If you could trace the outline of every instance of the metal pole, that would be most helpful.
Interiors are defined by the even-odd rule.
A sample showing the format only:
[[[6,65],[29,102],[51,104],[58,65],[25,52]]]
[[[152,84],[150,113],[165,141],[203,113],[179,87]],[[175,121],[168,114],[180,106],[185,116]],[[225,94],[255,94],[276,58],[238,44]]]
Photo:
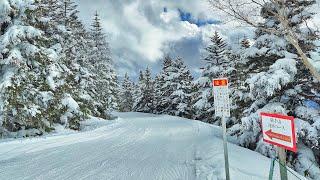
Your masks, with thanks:
[[[226,118],[224,117],[222,117],[223,134],[223,138],[224,150],[225,168],[226,180],[230,180],[229,165],[228,155],[227,140],[226,129],[227,131],[226,124]]]
[[[286,150],[280,147],[278,147],[278,152],[279,160],[280,172],[281,180],[288,180],[287,172],[286,163]]]
[[[276,158],[272,158],[270,167],[269,176],[269,180],[273,180],[274,166]]]

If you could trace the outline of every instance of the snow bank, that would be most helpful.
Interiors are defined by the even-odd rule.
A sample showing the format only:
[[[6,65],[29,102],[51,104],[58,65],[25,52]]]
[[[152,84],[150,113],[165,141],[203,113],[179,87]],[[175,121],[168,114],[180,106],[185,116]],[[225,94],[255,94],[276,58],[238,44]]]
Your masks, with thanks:
[[[102,123],[99,119],[93,118],[81,126],[88,131],[77,133],[69,133],[52,136],[6,141],[0,141],[0,158],[1,164],[0,179],[85,179],[149,180],[156,179],[213,180],[224,179],[224,165],[221,128],[196,121],[164,115],[160,116],[136,113],[116,113],[120,118],[109,125],[109,120]],[[231,178],[241,180],[256,180],[267,179],[271,160],[259,154],[229,143],[229,153]],[[276,164],[274,179],[279,179],[279,168]],[[289,179],[295,180],[295,176],[289,173]],[[86,127],[92,125],[100,128],[92,129]]]

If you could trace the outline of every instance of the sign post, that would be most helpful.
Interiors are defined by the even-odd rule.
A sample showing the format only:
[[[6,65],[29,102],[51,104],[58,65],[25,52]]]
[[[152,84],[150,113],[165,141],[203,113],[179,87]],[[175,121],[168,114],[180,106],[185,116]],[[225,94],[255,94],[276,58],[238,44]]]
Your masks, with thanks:
[[[281,180],[288,180],[287,172],[286,163],[286,150],[284,148],[278,147],[278,152],[279,160],[280,166],[279,164],[280,172]]]
[[[215,107],[215,116],[218,116],[222,118],[223,136],[224,156],[225,162],[225,166],[226,180],[230,180],[229,165],[228,154],[227,141],[226,130],[227,132],[226,123],[226,118],[230,117],[230,111],[229,98],[228,79],[226,78],[223,78],[219,79],[214,79],[213,82],[214,105]]]
[[[275,160],[277,159],[273,158],[272,159],[269,173],[269,180],[273,180],[273,176],[274,168]]]
[[[263,140],[268,143],[275,145],[278,147],[278,153],[280,165],[280,170],[281,180],[286,180],[288,179],[287,175],[286,162],[286,150],[289,150],[295,152],[297,151],[296,140],[296,135],[294,123],[294,117],[277,114],[263,113],[261,113],[261,120],[263,136]]]

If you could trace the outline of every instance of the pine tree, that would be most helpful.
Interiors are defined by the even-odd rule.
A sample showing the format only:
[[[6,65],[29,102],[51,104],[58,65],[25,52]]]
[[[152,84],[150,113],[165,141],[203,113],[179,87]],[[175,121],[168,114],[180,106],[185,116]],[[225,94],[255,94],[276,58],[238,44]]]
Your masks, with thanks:
[[[20,1],[12,1],[3,4],[8,5],[0,15],[5,21],[1,22],[0,50],[2,59],[0,63],[0,67],[2,74],[0,81],[1,90],[0,95],[1,100],[0,111],[0,136],[27,136],[40,135],[53,129],[52,124],[58,121],[60,123],[59,118],[64,111],[61,107],[61,97],[56,93],[57,85],[52,82],[56,79],[53,75],[61,72],[55,58],[56,52],[49,48],[49,44],[53,39],[46,36],[43,30],[48,26],[47,22],[40,18],[49,18],[46,16],[43,17],[40,2],[25,1],[22,5]]]
[[[155,90],[154,95],[155,93],[154,108],[155,106],[154,113],[158,114],[162,114],[161,113],[163,109],[163,107],[161,105],[162,93],[161,88],[164,83],[164,79],[162,78],[161,74],[158,74],[157,76],[156,74],[154,88]]]
[[[187,118],[191,118],[192,116],[191,100],[192,88],[192,84],[193,78],[190,72],[187,67],[183,62],[181,58],[179,58],[174,62],[174,66],[177,70],[177,71],[176,75],[172,78],[174,78],[171,82],[175,84],[175,88],[174,92],[170,95],[170,99],[172,100],[171,106],[173,113],[170,114],[174,115],[179,116]]]
[[[95,81],[93,85],[95,94],[96,101],[100,102],[99,109],[100,114],[104,117],[109,117],[110,111],[118,109],[117,97],[118,99],[118,92],[119,88],[118,86],[116,73],[114,69],[109,46],[106,40],[106,37],[101,26],[100,19],[97,12],[94,17],[93,22],[91,26],[91,47],[90,62],[92,66],[92,72],[96,72]]]
[[[206,62],[212,66],[212,65],[219,66],[223,65],[227,63],[227,59],[225,57],[225,50],[227,45],[224,41],[220,36],[216,30],[214,34],[211,38],[211,44],[207,47],[204,49],[206,50],[208,54],[204,59]]]
[[[170,56],[166,56],[163,61],[163,65],[161,73],[158,75],[157,80],[158,78],[157,85],[158,87],[159,85],[159,89],[157,89],[159,95],[156,97],[159,97],[158,103],[156,106],[158,113],[169,113],[170,106],[171,102],[171,100],[169,96],[172,94],[175,89],[172,83],[172,79],[173,75],[177,70],[173,65],[173,61],[171,57]]]
[[[126,72],[122,85],[120,95],[121,100],[120,103],[119,108],[121,112],[131,112],[133,109],[134,100],[133,97],[134,86],[129,77],[127,73]]]
[[[79,129],[80,125],[80,121],[85,119],[88,114],[96,115],[99,100],[96,97],[96,87],[92,86],[95,78],[97,78],[96,69],[92,68],[94,63],[88,61],[92,54],[89,54],[91,38],[78,17],[77,5],[71,0],[57,0],[27,1],[6,0],[2,8],[0,24],[1,29],[0,40],[1,63],[0,67],[3,74],[0,79],[2,89],[0,93],[1,102],[0,107],[0,115],[1,125],[0,132],[2,136],[21,136],[37,135],[53,130],[53,124],[58,123],[62,124],[69,128],[75,129]],[[109,68],[108,74],[112,80],[108,83],[115,88],[107,91],[114,96],[117,96],[117,81],[113,68]],[[109,98],[109,108],[114,101]],[[111,58],[106,56],[107,61],[111,63]],[[18,131],[20,132],[15,134],[9,133]]]
[[[59,109],[61,109],[60,118],[54,118],[66,123],[66,125],[73,129],[79,129],[79,121],[85,119],[87,114],[91,114],[92,110],[91,109],[93,103],[89,94],[88,94],[86,86],[90,80],[87,69],[82,66],[84,59],[86,59],[86,54],[85,49],[88,49],[86,40],[87,33],[84,28],[77,15],[77,7],[73,1],[69,0],[61,1],[63,0],[45,0],[39,1],[38,5],[41,10],[39,16],[44,23],[41,24],[41,28],[48,39],[50,39],[48,45],[56,54],[56,58],[57,68],[60,72],[59,75],[54,75],[55,80],[51,79],[50,78],[51,84],[60,84],[55,90],[55,95],[59,97],[62,101],[68,99],[78,106],[80,107],[75,110],[65,105],[60,105]]]
[[[315,159],[319,158],[317,151],[313,148],[318,145],[318,141],[314,138],[316,134],[320,133],[317,129],[318,125],[319,114],[312,104],[320,104],[319,100],[315,98],[320,89],[318,84],[310,80],[311,76],[297,58],[297,53],[284,36],[263,31],[263,29],[257,29],[256,34],[256,41],[254,45],[248,49],[246,67],[243,71],[246,75],[246,86],[249,87],[240,91],[242,98],[237,103],[240,110],[238,112],[239,116],[243,116],[241,120],[241,126],[236,125],[230,129],[230,133],[239,137],[239,144],[246,147],[253,149],[267,156],[275,156],[275,151],[274,147],[264,143],[261,138],[261,133],[259,115],[260,112],[278,113],[292,115],[296,118],[295,122],[298,124],[297,131],[299,137],[298,146],[303,147],[303,151],[299,151],[297,156],[289,153],[288,158],[291,165],[302,174],[309,169],[307,164],[312,164]],[[310,29],[307,30],[302,27],[303,22],[312,17],[312,13],[308,13],[307,9],[315,3],[315,1],[291,1],[285,1],[285,4],[289,19],[289,24],[299,36],[301,46],[308,55],[314,48],[313,41],[315,38],[314,30]],[[263,27],[272,27],[280,30],[282,28],[277,18],[271,13],[278,10],[272,3],[266,3],[260,14],[265,20]],[[317,177],[320,173],[319,166],[315,165],[312,172],[307,172],[312,177]],[[306,151],[313,152],[307,154]]]
[[[140,102],[142,98],[143,97],[142,92],[144,86],[144,82],[145,80],[143,71],[140,70],[139,72],[139,76],[138,83],[135,88],[134,95],[134,102],[133,109],[134,111],[138,111],[138,105]]]
[[[84,120],[88,114],[93,114],[94,112],[92,94],[90,94],[88,84],[92,80],[87,69],[83,66],[88,56],[87,49],[88,49],[87,32],[78,17],[78,13],[77,6],[74,1],[70,0],[55,1],[49,0],[49,2],[58,4],[52,5],[55,9],[56,14],[53,14],[53,19],[59,28],[55,30],[55,34],[63,37],[56,40],[61,44],[60,59],[64,73],[61,78],[65,83],[60,89],[62,96],[68,99],[72,99],[79,106],[79,110],[75,111],[71,109],[67,110],[67,112],[64,116],[65,119],[68,119],[70,128],[75,129],[79,129],[79,121]]]
[[[156,76],[155,81],[156,82],[154,86],[155,88],[155,113],[162,114],[166,114],[184,117],[191,118],[191,104],[192,82],[193,78],[190,72],[184,64],[181,58],[177,58],[177,60],[172,60],[171,56],[166,56],[163,60],[162,71]]]
[[[221,77],[230,74],[233,70],[233,66],[230,67],[229,60],[226,54],[226,47],[227,45],[219,35],[216,31],[214,35],[211,39],[211,43],[205,50],[207,51],[207,55],[204,59],[206,64],[204,68],[202,69],[202,73],[200,78],[196,80],[194,86],[197,90],[197,94],[192,97],[194,97],[193,102],[193,108],[195,112],[194,118],[200,120],[211,123],[219,123],[214,116],[214,100],[212,90],[212,79]]]
[[[135,107],[135,111],[147,113],[153,113],[155,108],[154,106],[155,104],[154,96],[155,98],[154,91],[154,83],[151,76],[151,72],[149,68],[148,67],[143,75],[144,76],[140,75],[139,81],[139,85],[141,93],[141,95],[137,100]]]

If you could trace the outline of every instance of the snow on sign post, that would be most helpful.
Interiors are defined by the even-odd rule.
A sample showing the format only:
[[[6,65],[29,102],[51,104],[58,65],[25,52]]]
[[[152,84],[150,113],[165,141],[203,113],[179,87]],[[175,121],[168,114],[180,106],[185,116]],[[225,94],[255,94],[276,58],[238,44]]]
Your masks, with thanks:
[[[294,117],[277,114],[263,113],[261,113],[261,120],[263,136],[263,140],[268,143],[278,146],[279,161],[281,164],[280,168],[281,180],[287,180],[286,158],[286,154],[285,150],[289,150],[295,152],[297,151],[296,140],[296,135],[294,123]]]
[[[221,117],[222,119],[223,133],[224,155],[225,161],[225,166],[226,180],[230,180],[229,166],[228,155],[227,143],[226,128],[226,118],[231,116],[230,115],[229,95],[228,83],[228,79],[226,78],[223,78],[219,79],[214,79],[212,83],[213,85],[214,104],[215,110],[215,116]]]

